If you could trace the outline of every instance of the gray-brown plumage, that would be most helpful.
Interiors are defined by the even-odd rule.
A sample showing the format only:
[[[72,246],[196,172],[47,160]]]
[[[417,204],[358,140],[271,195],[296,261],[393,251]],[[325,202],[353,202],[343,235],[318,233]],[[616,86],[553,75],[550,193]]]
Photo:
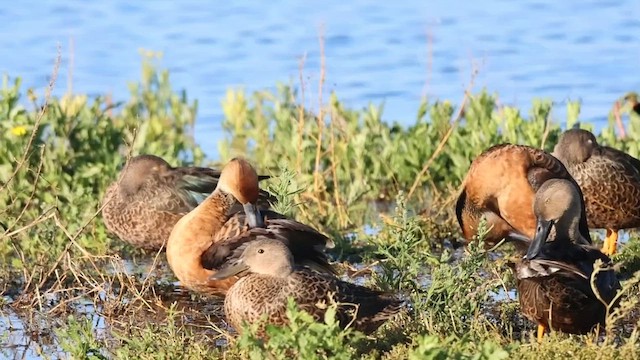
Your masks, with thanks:
[[[598,144],[595,137],[591,132],[580,129],[571,129],[563,133],[552,154],[563,162],[570,173],[582,189],[586,206],[586,213],[590,228],[607,228],[607,237],[602,251],[609,255],[616,253],[618,230],[621,229],[640,227],[640,161],[633,157],[619,150]]]
[[[248,244],[243,250],[241,257],[236,262],[230,263],[213,276],[214,279],[222,279],[240,273],[249,272],[230,288],[225,299],[225,313],[228,320],[236,330],[240,331],[243,323],[253,324],[260,321],[264,315],[268,324],[281,325],[288,323],[286,313],[288,297],[292,297],[300,309],[304,310],[310,314],[318,321],[322,321],[327,307],[318,304],[331,304],[331,296],[338,305],[337,318],[343,328],[353,321],[352,326],[356,329],[366,333],[372,333],[389,318],[400,311],[403,303],[392,295],[340,280],[331,275],[318,273],[303,267],[294,267],[294,260],[288,247],[281,242],[262,238]]]
[[[281,242],[289,247],[297,264],[305,264],[330,273],[334,272],[323,250],[334,247],[333,241],[309,226],[287,218],[275,212],[258,210],[255,205],[259,195],[258,177],[253,167],[244,159],[237,158],[231,160],[223,169],[216,189],[200,204],[176,223],[167,242],[167,260],[172,270],[183,286],[199,293],[215,295],[224,295],[231,285],[237,281],[237,277],[231,277],[221,280],[209,279],[220,267],[239,258],[242,252],[242,246],[263,237]],[[237,201],[244,207],[244,214],[229,215],[229,208]]]
[[[544,183],[536,193],[534,209],[537,220],[537,230],[533,241],[524,259],[512,265],[516,276],[518,295],[523,314],[538,325],[538,339],[541,339],[546,329],[550,328],[568,333],[585,334],[599,324],[604,325],[607,307],[620,287],[610,259],[598,249],[587,245],[578,245],[583,235],[578,228],[581,210],[579,189],[569,181],[554,179]],[[600,297],[605,303],[599,300],[592,288],[590,282],[596,260],[601,260],[604,266],[595,277],[595,285]]]
[[[487,149],[473,161],[464,180],[462,190],[456,205],[456,215],[464,236],[468,241],[477,235],[479,223],[482,217],[486,218],[489,231],[484,240],[488,247],[493,246],[503,239],[514,240],[518,249],[522,252],[526,250],[535,232],[535,217],[533,213],[533,199],[538,188],[550,179],[565,179],[572,182],[574,181],[562,163],[545,151],[527,146],[510,144],[500,144]],[[591,244],[585,215],[580,218],[580,226],[585,235],[581,240]]]
[[[125,165],[117,180],[108,187],[103,198],[104,207],[102,213],[107,229],[123,240],[137,247],[149,250],[158,250],[167,240],[173,227],[180,218],[193,209],[209,194],[215,189],[220,175],[220,171],[201,167],[172,167],[162,158],[151,155],[142,155],[131,158]],[[268,208],[268,200],[274,199],[266,192],[262,192],[260,206]],[[230,214],[239,211],[240,206],[230,207]],[[269,176],[261,176],[260,179],[265,179]]]

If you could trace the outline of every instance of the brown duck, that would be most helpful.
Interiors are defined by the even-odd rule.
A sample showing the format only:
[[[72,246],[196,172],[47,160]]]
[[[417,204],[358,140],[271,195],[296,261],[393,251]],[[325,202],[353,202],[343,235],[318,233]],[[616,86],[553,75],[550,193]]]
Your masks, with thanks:
[[[173,227],[180,218],[196,207],[203,198],[214,190],[221,171],[200,167],[172,167],[162,158],[151,155],[141,155],[132,158],[126,163],[117,180],[108,187],[103,198],[104,207],[102,213],[107,229],[123,240],[137,247],[149,250],[158,250],[165,244]],[[267,192],[260,193],[262,207],[268,207],[268,200],[272,199]],[[229,211],[234,212],[238,211],[240,207],[236,206]],[[261,176],[261,181],[269,176]]]
[[[365,333],[372,333],[389,318],[400,311],[403,303],[392,295],[340,280],[331,275],[318,273],[307,268],[294,266],[294,259],[289,249],[281,242],[268,239],[261,239],[248,244],[238,260],[230,263],[213,275],[212,279],[221,280],[240,273],[247,273],[227,293],[224,306],[226,318],[239,333],[243,323],[254,324],[265,318],[267,323],[280,326],[289,322],[286,314],[288,298],[292,297],[300,309],[310,313],[318,322],[323,320],[327,305],[333,300],[338,304],[337,318],[343,328],[353,321],[354,328]],[[259,332],[264,336],[264,328]],[[355,310],[355,317],[351,315]]]
[[[590,228],[604,228],[608,231],[602,251],[610,256],[616,252],[618,235],[618,230],[630,228],[640,227],[640,160],[614,148],[599,145],[591,132],[580,129],[570,129],[562,134],[555,148],[553,153],[565,166],[579,185],[584,195],[588,223]]]
[[[535,193],[540,186],[550,179],[558,178],[574,181],[562,163],[545,151],[527,146],[510,144],[500,144],[487,149],[473,161],[463,182],[462,191],[456,203],[456,215],[465,239],[470,240],[477,235],[479,223],[482,217],[486,218],[489,231],[484,240],[487,247],[493,246],[503,239],[513,241],[520,252],[525,252],[535,232],[536,221],[532,210]],[[580,218],[580,228],[586,235],[580,240],[591,244],[585,215]]]
[[[169,265],[183,286],[197,292],[208,294],[224,295],[231,285],[236,281],[238,277],[230,277],[223,280],[214,280],[210,279],[222,265],[239,257],[242,251],[242,245],[260,238],[266,238],[279,241],[289,247],[297,264],[305,264],[330,273],[334,271],[323,251],[334,246],[333,241],[311,227],[285,217],[273,211],[261,211],[256,208],[255,204],[259,197],[258,175],[249,162],[240,158],[234,158],[224,167],[215,190],[200,204],[176,223],[167,242],[167,257]],[[243,206],[246,213],[229,216],[229,209],[238,200]]]
[[[577,245],[586,242],[584,238],[589,233],[584,233],[579,226],[582,210],[579,189],[570,181],[559,179],[552,179],[542,185],[535,196],[534,211],[537,221],[535,237],[523,260],[512,265],[516,277],[518,294],[523,314],[528,318],[538,324],[538,340],[542,339],[544,332],[549,328],[567,333],[582,334],[589,332],[598,324],[604,325],[607,309],[620,286],[610,259],[597,248],[587,245]],[[595,286],[603,302],[595,295],[590,283],[595,263],[599,258],[605,267],[595,276]]]

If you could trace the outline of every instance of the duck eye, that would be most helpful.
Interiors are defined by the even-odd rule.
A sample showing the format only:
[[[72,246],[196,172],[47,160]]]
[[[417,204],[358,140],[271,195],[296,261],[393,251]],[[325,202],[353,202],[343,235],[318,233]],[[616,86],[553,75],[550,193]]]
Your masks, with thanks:
[[[260,254],[264,253],[264,250],[262,249],[258,249],[258,253]]]

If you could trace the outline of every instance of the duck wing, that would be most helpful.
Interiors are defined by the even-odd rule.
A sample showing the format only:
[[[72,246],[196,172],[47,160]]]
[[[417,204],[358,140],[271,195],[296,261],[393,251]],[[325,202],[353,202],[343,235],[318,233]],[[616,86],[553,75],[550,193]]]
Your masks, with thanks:
[[[265,218],[265,228],[250,228],[246,223],[246,217],[242,212],[231,217],[219,234],[218,239],[202,254],[201,261],[204,267],[208,269],[218,269],[225,263],[239,259],[248,243],[256,240],[269,239],[281,241],[290,249],[296,264],[308,266],[323,272],[336,273],[330,264],[324,249],[335,247],[333,241],[321,233],[309,226],[287,218],[281,214],[271,211],[264,211],[260,210]]]

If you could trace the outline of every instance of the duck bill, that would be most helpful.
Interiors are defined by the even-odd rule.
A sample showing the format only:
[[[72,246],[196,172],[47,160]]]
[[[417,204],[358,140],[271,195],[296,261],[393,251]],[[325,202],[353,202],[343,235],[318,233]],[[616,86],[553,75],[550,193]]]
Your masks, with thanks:
[[[259,210],[254,203],[244,203],[243,206],[247,221],[251,229],[252,228],[264,228],[265,226],[264,221]]]
[[[536,226],[536,232],[532,242],[531,243],[525,256],[526,259],[531,260],[538,256],[547,240],[550,234],[551,229],[554,223],[552,220],[546,220],[538,219]]]
[[[224,267],[219,270],[213,275],[208,278],[211,280],[215,280],[215,281],[227,279],[228,278],[241,273],[249,269],[249,267],[242,261],[238,261],[237,263]]]

